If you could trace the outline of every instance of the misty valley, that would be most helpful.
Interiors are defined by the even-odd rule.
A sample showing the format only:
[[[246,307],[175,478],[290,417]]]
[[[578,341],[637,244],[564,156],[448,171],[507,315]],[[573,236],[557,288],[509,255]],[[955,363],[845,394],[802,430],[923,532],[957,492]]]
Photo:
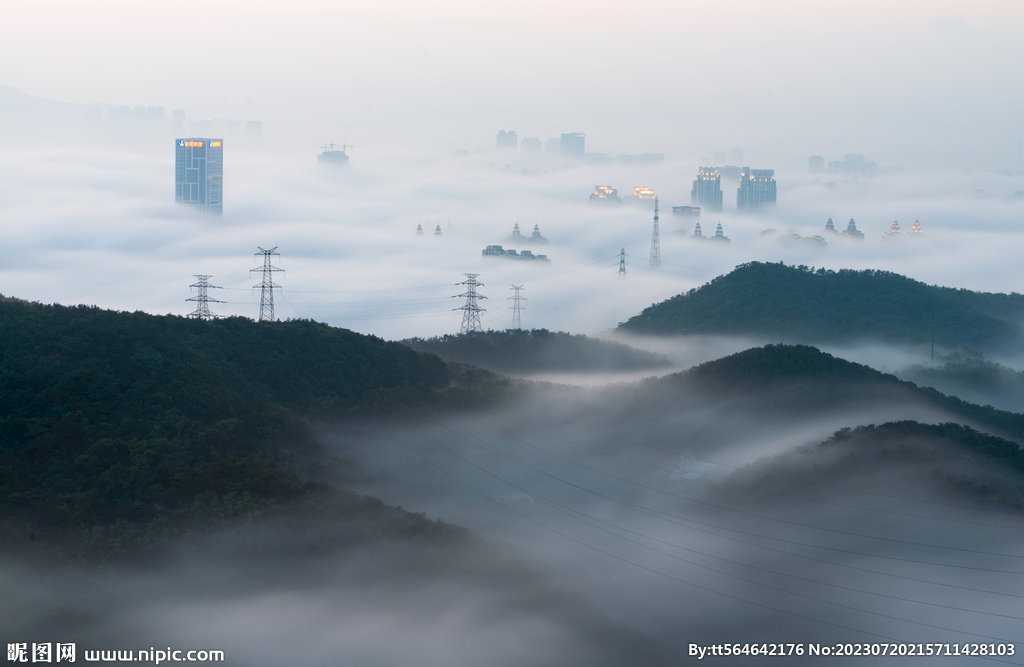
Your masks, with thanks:
[[[394,342],[307,320],[258,323],[238,316],[210,321],[0,298],[0,541],[0,624],[10,636],[95,649],[217,649],[238,665],[672,665],[716,659],[722,664],[794,665],[794,652],[873,664],[1017,664],[1024,593],[1024,388],[1020,350],[1024,297],[929,286],[890,272],[821,270],[754,262],[647,309],[598,337],[536,329],[493,330]]]

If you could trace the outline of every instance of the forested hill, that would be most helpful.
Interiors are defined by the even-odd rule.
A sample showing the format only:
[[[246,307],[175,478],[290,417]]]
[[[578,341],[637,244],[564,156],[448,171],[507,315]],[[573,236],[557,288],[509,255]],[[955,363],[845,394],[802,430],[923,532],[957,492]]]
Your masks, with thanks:
[[[1024,443],[1024,415],[964,401],[875,370],[867,366],[847,361],[809,346],[799,345],[769,345],[750,349],[700,365],[683,372],[645,381],[641,384],[648,394],[676,403],[680,401],[678,389],[715,401],[725,397],[738,403],[753,401],[768,413],[783,417],[788,414],[813,414],[859,406],[884,405],[909,407],[913,405],[935,407],[957,422],[969,424],[1018,443]]]
[[[1020,340],[1024,311],[1024,295],[983,293],[930,285],[885,271],[824,270],[754,262],[738,266],[735,270],[695,289],[651,306],[619,326],[633,333],[664,335],[717,333],[774,336],[789,342],[833,342],[872,338],[896,342],[921,343],[931,340],[933,329],[936,343],[987,350],[1003,347]]]
[[[684,372],[682,376],[702,384],[711,384],[724,388],[758,387],[780,381],[799,379],[823,380],[840,383],[847,382],[900,382],[893,376],[884,374],[865,365],[848,361],[806,345],[784,345],[780,344],[748,349],[719,359],[703,363]]]
[[[835,497],[839,491],[853,488],[874,492],[887,480],[899,489],[898,495],[933,500],[935,491],[982,505],[1024,511],[1024,456],[1017,444],[958,424],[922,424],[912,420],[842,429],[823,443],[794,448],[782,454],[760,460],[732,474],[729,486],[722,486],[723,495],[748,495],[763,507],[770,503],[787,503]]]
[[[446,360],[462,362],[502,372],[615,371],[654,368],[670,365],[667,357],[627,346],[619,343],[591,338],[584,335],[549,331],[544,329],[516,330],[489,331],[429,338],[412,338],[402,342],[419,351],[433,353]]]
[[[415,410],[447,400],[464,387],[449,391],[449,370],[439,358],[381,339],[305,321],[260,324],[239,317],[213,321],[102,310],[95,307],[49,306],[0,297],[0,517],[26,524],[85,527],[123,522],[148,522],[159,515],[235,498],[277,503],[301,496],[309,487],[302,473],[316,447],[306,417],[338,418]]]

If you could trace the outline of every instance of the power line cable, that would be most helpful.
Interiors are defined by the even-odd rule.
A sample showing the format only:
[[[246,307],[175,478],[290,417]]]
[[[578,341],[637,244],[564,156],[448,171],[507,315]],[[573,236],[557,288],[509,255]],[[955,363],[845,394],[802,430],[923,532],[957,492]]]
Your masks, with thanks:
[[[1024,526],[992,523],[980,523],[976,521],[910,513],[841,503],[819,499],[792,495],[720,480],[710,480],[698,477],[697,481],[713,486],[724,486],[791,499],[856,510],[931,520],[1017,530],[1024,530]],[[668,472],[675,472],[675,470],[658,465],[653,465],[584,445],[541,430],[503,415],[497,415],[502,419],[517,426],[566,443],[587,452],[592,452],[645,467]],[[503,431],[477,417],[471,417],[503,433],[509,435]]]
[[[722,526],[658,510],[619,499],[563,479],[512,457],[502,452],[487,450],[515,463],[561,483],[593,495],[642,512],[669,517],[687,522],[679,525],[689,527],[689,523],[770,540],[861,556],[866,556],[888,560],[940,567],[1005,574],[1022,575],[1024,572],[945,563],[939,563],[857,551],[785,539]],[[445,429],[455,433],[455,431],[440,424]],[[482,449],[487,447],[481,444]]]
[[[931,628],[951,632],[989,639],[1000,642],[1014,643],[1013,641],[1003,638],[984,635],[963,630],[959,630],[911,620],[870,611],[847,605],[817,598],[760,582],[735,575],[690,561],[661,551],[628,539],[621,536],[616,536],[623,540],[651,550],[657,553],[706,569],[734,578],[750,583],[799,597],[867,614],[881,617]],[[721,592],[711,588],[698,585],[688,581],[648,567],[640,565],[634,561],[620,557],[569,536],[532,519],[506,506],[502,505],[511,511],[541,526],[559,534],[566,538],[622,561],[649,571],[704,590],[736,600],[763,607],[809,620],[821,620],[816,619],[773,607]],[[539,495],[533,493],[485,469],[439,443],[425,434],[421,433],[414,428],[407,425],[409,428],[451,455],[480,470],[486,474],[522,492],[537,498],[541,499]],[[848,627],[826,622],[830,625],[857,632],[858,630]],[[542,499],[542,501],[551,506],[565,507]],[[912,602],[916,601],[903,598],[896,598],[903,601]],[[884,637],[875,633],[865,632],[874,636]],[[974,610],[954,608],[963,611],[970,612]],[[576,514],[583,514],[572,510],[568,510]],[[871,593],[864,591],[856,591],[867,594]],[[674,545],[677,548],[685,548]],[[896,597],[894,596],[885,596],[888,597]],[[1007,617],[1010,618],[1018,618],[1016,617]]]
[[[507,437],[544,452],[549,455],[582,468],[613,479],[671,497],[689,501],[696,504],[743,515],[809,529],[834,533],[854,537],[884,541],[907,545],[982,555],[1020,559],[1024,559],[1024,555],[990,552],[949,546],[928,544],[887,537],[869,535],[819,526],[815,526],[799,522],[728,507],[674,493],[602,471],[546,450],[507,433],[502,433]],[[464,413],[470,418],[489,426],[491,426],[471,415]]]
[[[837,490],[881,497],[890,499],[953,507],[964,509],[1009,515],[1018,517],[1022,514],[1006,510],[1001,510],[919,499],[862,490],[788,477],[785,476],[695,457],[699,461],[715,465],[792,482],[797,482]],[[594,428],[565,418],[559,417],[534,406],[512,399],[516,403],[524,408],[532,410],[553,418],[563,423],[575,426],[631,444],[660,452],[678,456],[678,452],[657,447]]]

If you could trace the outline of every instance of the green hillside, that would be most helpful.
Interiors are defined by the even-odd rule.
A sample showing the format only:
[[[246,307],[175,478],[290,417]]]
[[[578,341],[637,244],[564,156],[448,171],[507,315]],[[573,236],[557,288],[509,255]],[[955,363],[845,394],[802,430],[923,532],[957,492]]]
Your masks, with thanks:
[[[983,293],[945,287],[931,286],[894,273],[881,271],[827,270],[755,262],[738,266],[735,270],[696,289],[651,306],[620,325],[621,329],[635,333],[661,335],[698,334],[768,335],[792,342],[839,342],[870,338],[903,343],[929,342],[934,328],[935,343],[992,350],[1019,341],[1024,313],[1024,295]]]
[[[419,351],[433,353],[446,360],[462,362],[503,372],[570,371],[582,372],[635,370],[668,366],[669,360],[664,356],[640,350],[618,343],[590,338],[583,335],[549,331],[544,329],[522,330],[501,330],[427,338],[412,338],[402,342]]]
[[[877,490],[880,481],[887,478],[891,487],[905,495],[923,491],[925,499],[933,499],[936,490],[949,497],[956,495],[979,504],[1024,510],[1024,457],[1018,444],[957,424],[921,424],[912,420],[842,429],[823,443],[801,447],[756,462],[733,474],[732,478],[741,484],[728,489],[744,488],[778,494],[774,497],[750,493],[759,502],[787,502],[779,498],[818,498],[834,492],[834,487]]]
[[[946,394],[952,394],[975,403],[992,405],[999,408],[1015,411],[1024,410],[1024,372],[1014,370],[1004,365],[986,360],[982,355],[968,351],[955,351],[950,354],[941,356],[936,365],[913,365],[898,372],[899,377],[922,386],[932,387]]]
[[[469,400],[475,382],[493,388],[496,382],[482,371],[454,368],[460,387],[449,390],[449,368],[435,356],[416,352],[403,345],[307,321],[259,324],[240,317],[208,322],[179,317],[108,311],[93,307],[49,306],[0,297],[0,515],[8,526],[47,526],[62,530],[182,522],[188,517],[225,516],[330,491],[313,475],[322,457],[307,419],[331,419],[415,413],[429,407]]]
[[[839,358],[810,346],[779,344],[750,349],[700,365],[683,372],[644,381],[640,386],[644,397],[639,401],[652,404],[656,401],[680,402],[680,396],[692,396],[694,400],[735,401],[738,409],[749,402],[748,411],[755,405],[765,413],[796,416],[870,405],[929,405],[942,410],[952,418],[990,431],[996,435],[1024,444],[1024,415],[968,402],[878,371],[869,367]]]

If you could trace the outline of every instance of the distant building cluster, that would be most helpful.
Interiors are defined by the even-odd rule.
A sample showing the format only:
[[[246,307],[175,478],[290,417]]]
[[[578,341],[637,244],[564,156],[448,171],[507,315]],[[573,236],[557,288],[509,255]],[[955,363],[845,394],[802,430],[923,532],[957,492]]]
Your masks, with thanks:
[[[854,218],[850,219],[845,229],[841,230],[837,229],[831,217],[826,220],[823,235],[812,235],[802,236],[795,230],[789,230],[784,234],[779,235],[774,229],[765,230],[761,235],[778,235],[781,243],[792,246],[798,245],[823,247],[828,244],[827,238],[840,238],[846,241],[854,241],[861,242],[865,241],[865,235],[862,231],[858,230]],[[889,229],[881,237],[885,242],[904,237],[923,238],[924,234],[919,221],[915,221],[912,230],[908,232],[902,232],[898,221],[894,220]]]
[[[738,212],[754,212],[775,205],[777,197],[776,183],[773,170],[729,167],[722,168],[700,167],[691,190],[691,205],[714,212],[722,211],[723,194],[721,187],[722,169],[728,169],[730,177],[734,175],[733,170],[737,170],[738,184],[736,206]]]
[[[618,195],[617,189],[607,186],[595,186],[594,192],[590,195],[589,200],[590,204],[609,205],[618,205],[623,203],[624,201],[633,204],[645,204],[649,206],[653,206],[656,199],[656,192],[651,188],[644,186],[637,186],[633,188],[632,194],[628,195],[623,198]]]
[[[187,119],[184,109],[176,109],[171,112],[169,128],[177,134],[189,134],[193,136],[220,136],[232,140],[242,138],[244,129],[244,137],[247,141],[254,142],[262,139],[263,125],[261,121],[252,121],[244,122],[238,119]],[[84,119],[91,124],[100,123],[105,117],[113,126],[153,130],[167,127],[168,118],[163,106],[134,106],[122,105],[108,108],[92,107],[85,111]]]
[[[923,238],[924,234],[919,221],[915,221],[914,225],[910,231],[905,233],[901,231],[898,221],[894,220],[889,230],[882,235],[883,241],[888,241],[905,237],[914,238]]]
[[[830,216],[826,222],[825,231],[826,235],[837,235],[844,236],[846,240],[857,241],[864,241],[864,233],[858,230],[853,218],[850,219],[846,229],[842,231],[836,229]]]
[[[712,241],[724,243],[729,243],[729,238],[725,237],[721,223],[718,224],[714,236],[706,237],[703,235],[700,223],[698,222],[695,226],[693,234],[689,237],[694,240],[705,241]]]
[[[438,223],[435,228],[434,235],[436,237],[442,237],[442,232],[441,228]],[[424,235],[423,228],[421,224],[417,224],[416,235],[420,236]]]
[[[586,152],[586,137],[584,133],[578,132],[565,133],[542,142],[541,137],[523,137],[520,141],[515,130],[500,130],[496,136],[496,148],[500,151],[518,148],[525,152],[540,153],[590,165],[615,164],[629,166],[640,166],[664,163],[664,153],[621,154],[613,157],[602,153]],[[456,151],[456,155],[466,155],[469,151]]]
[[[514,249],[504,249],[502,245],[489,245],[482,251],[482,255],[486,257],[499,257],[509,259],[527,261],[534,261],[544,263],[551,263],[546,255],[534,255],[530,250],[525,250],[518,252]]]
[[[535,224],[532,234],[528,237],[521,234],[518,223],[515,223],[512,234],[505,241],[509,243],[528,243],[541,245],[548,244],[548,239],[542,236],[539,229],[539,224]]]
[[[338,149],[334,143],[323,145],[321,154],[318,157],[318,163],[325,166],[338,167],[344,167],[348,165],[349,161],[349,157],[346,152],[347,146],[343,146]]]
[[[827,240],[823,237],[819,235],[813,235],[803,236],[796,230],[791,229],[781,235],[775,229],[767,229],[760,234],[763,236],[778,236],[778,242],[783,245],[791,247],[796,247],[813,248],[821,250],[825,249],[828,244]]]
[[[672,215],[681,219],[680,222],[687,223],[691,221],[698,222],[701,214],[701,208],[698,206],[672,206]]]
[[[853,176],[874,176],[877,172],[877,163],[865,160],[864,156],[859,154],[847,154],[842,161],[829,161],[827,167],[827,172],[832,175]],[[808,173],[822,173],[826,172],[824,156],[816,155],[810,157],[808,161]]]
[[[608,186],[596,186],[594,192],[590,195],[589,200],[591,204],[614,205],[622,204],[622,199],[617,195],[617,190]]]

